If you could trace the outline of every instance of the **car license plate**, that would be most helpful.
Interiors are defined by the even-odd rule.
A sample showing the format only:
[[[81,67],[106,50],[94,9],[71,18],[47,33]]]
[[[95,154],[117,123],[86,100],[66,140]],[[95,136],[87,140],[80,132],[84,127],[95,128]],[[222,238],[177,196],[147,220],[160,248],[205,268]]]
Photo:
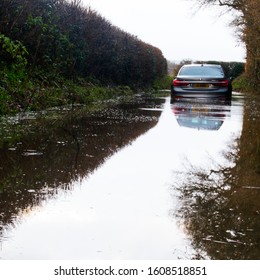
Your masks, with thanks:
[[[199,84],[193,84],[193,87],[198,88],[209,88],[209,84],[197,83]]]

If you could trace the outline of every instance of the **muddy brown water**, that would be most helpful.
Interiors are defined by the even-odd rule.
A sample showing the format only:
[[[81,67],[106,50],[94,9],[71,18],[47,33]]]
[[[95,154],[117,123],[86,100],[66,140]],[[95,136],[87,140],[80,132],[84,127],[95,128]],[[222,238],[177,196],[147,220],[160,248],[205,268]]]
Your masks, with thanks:
[[[20,120],[16,126],[31,127],[28,132],[3,142],[0,151],[0,259],[259,259],[260,255],[259,244],[260,214],[259,201],[260,196],[259,127],[260,103],[258,99],[246,98],[241,94],[234,93],[232,102],[203,101],[205,102],[181,101],[171,104],[169,98],[149,98],[141,102],[118,105],[89,116],[83,113],[71,114],[61,120],[45,117],[43,122],[28,117]]]

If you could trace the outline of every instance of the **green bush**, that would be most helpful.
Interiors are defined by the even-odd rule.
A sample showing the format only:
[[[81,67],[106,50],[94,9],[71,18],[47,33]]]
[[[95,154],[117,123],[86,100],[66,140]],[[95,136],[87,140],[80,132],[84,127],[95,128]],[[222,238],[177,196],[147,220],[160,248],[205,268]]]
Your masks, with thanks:
[[[0,87],[0,115],[3,115],[8,113],[9,111],[10,105],[9,107],[10,99],[11,99],[10,96],[6,90],[2,87]]]
[[[235,91],[246,91],[250,90],[250,85],[249,81],[246,76],[246,75],[243,74],[238,77],[232,82],[234,92]]]
[[[164,77],[157,79],[156,80],[153,85],[153,89],[158,90],[170,89],[170,86],[172,82],[173,78],[172,76],[164,76]]]
[[[27,65],[27,61],[26,57],[28,54],[26,47],[20,42],[11,40],[10,38],[0,33],[0,42],[1,56],[1,60],[7,62],[11,62],[12,68],[18,69],[22,69]]]

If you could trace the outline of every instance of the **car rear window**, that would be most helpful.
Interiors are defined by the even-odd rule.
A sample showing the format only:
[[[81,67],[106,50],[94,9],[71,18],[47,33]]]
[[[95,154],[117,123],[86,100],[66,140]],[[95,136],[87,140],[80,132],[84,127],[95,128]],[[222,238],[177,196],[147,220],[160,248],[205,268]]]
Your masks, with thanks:
[[[190,76],[209,77],[220,77],[220,78],[224,77],[224,73],[221,67],[203,66],[188,66],[182,68],[179,73],[178,76]]]

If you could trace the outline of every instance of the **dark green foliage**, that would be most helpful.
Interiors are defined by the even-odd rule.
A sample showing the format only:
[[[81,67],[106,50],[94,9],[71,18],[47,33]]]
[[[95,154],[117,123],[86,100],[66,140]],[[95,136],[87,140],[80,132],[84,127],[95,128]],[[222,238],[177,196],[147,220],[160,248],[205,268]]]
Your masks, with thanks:
[[[94,11],[89,8],[84,8],[79,1],[51,0],[2,0],[0,3],[0,33],[14,41],[19,40],[26,48],[28,52],[28,61],[30,67],[44,68],[46,71],[50,71],[68,78],[83,77],[93,76],[105,83],[122,84],[141,87],[149,85],[157,78],[163,76],[166,72],[166,62],[160,50],[117,28]]]
[[[68,1],[64,0],[0,0],[0,115],[20,111],[41,109],[52,106],[80,103],[86,104],[95,100],[102,100],[132,93],[132,89],[137,88],[151,87],[154,81],[164,76],[167,72],[167,66],[166,61],[159,49],[146,43],[114,26],[108,21],[94,11],[81,5],[79,0]]]
[[[1,76],[0,85],[0,114],[7,113],[11,108],[15,106],[16,101],[20,100],[23,96],[26,91],[27,84],[27,75],[26,71],[27,59],[28,52],[21,42],[17,41],[13,41],[6,36],[0,33],[0,78]]]

